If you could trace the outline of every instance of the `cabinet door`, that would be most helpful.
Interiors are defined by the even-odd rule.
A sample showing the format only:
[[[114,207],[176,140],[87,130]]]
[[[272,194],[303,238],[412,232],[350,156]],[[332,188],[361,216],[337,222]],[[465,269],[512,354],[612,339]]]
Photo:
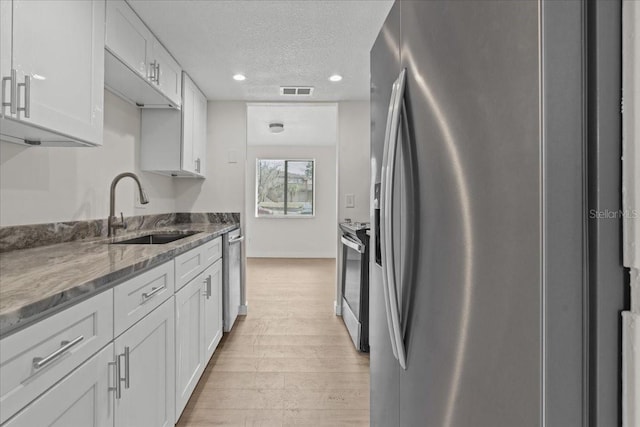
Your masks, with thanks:
[[[129,388],[123,380],[121,398],[116,399],[115,410],[116,426],[157,427],[174,426],[175,416],[174,387],[175,383],[174,334],[174,299],[170,298],[119,337],[115,342],[116,357],[120,357],[121,367],[121,378],[127,378],[127,363],[126,352],[128,348],[128,372]]]
[[[9,1],[0,1],[0,78],[7,78],[11,76],[11,53],[12,31],[12,3]],[[2,98],[1,103],[10,102],[11,98],[10,93],[10,83],[7,81],[2,81],[2,89],[1,87]],[[4,116],[5,112],[10,115],[9,107],[0,106],[0,117]]]
[[[205,286],[204,313],[205,356],[205,364],[210,359],[222,337],[223,331],[222,296],[222,259],[219,260],[207,268],[203,274]]]
[[[105,0],[79,1],[75,0],[59,1],[13,0],[12,68],[17,71],[18,91],[18,107],[28,111],[18,111],[16,118],[50,130],[95,144],[102,144],[103,119],[104,62]]]
[[[203,276],[202,273],[176,293],[176,411],[176,420],[181,414],[199,379],[205,368],[204,333],[203,323],[204,319],[204,289]]]
[[[207,102],[205,97],[186,73],[183,73],[183,128],[182,151],[182,169],[195,175],[204,176],[204,168],[206,149],[206,120]]]
[[[60,427],[80,426],[85,427],[113,427],[113,393],[109,391],[109,387],[113,381],[113,367],[108,364],[113,361],[113,344],[110,344],[25,408],[3,426],[10,427],[55,426]]]
[[[148,64],[153,59],[148,59],[147,55],[152,51],[152,43],[155,38],[145,25],[130,7],[122,0],[107,0],[106,17],[106,28],[105,47],[110,51],[130,68],[146,79],[150,78]]]
[[[196,96],[196,89],[195,85],[187,75],[183,73],[183,101],[182,110],[183,114],[182,129],[182,148],[181,165],[183,170],[196,174],[196,160],[194,146],[194,128],[195,118]]]
[[[195,92],[194,107],[194,115],[193,132],[194,144],[194,157],[196,164],[196,172],[203,177],[205,174],[206,164],[207,112],[207,101],[203,94],[196,88]]]
[[[180,66],[158,40],[154,38],[153,45],[153,57],[157,64],[156,83],[164,94],[178,106],[181,106],[181,93],[182,71]]]

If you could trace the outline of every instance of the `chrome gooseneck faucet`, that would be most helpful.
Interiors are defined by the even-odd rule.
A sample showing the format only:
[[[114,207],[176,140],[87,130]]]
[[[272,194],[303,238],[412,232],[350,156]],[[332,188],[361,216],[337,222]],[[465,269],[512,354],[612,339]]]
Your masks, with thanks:
[[[145,204],[149,203],[148,198],[142,186],[138,177],[134,173],[128,172],[117,175],[112,181],[110,189],[110,208],[108,222],[108,236],[111,237],[115,235],[115,230],[118,228],[126,229],[126,224],[124,220],[122,212],[121,215],[122,219],[120,223],[115,215],[115,191],[117,183],[124,177],[130,177],[136,182],[139,191],[140,203]]]

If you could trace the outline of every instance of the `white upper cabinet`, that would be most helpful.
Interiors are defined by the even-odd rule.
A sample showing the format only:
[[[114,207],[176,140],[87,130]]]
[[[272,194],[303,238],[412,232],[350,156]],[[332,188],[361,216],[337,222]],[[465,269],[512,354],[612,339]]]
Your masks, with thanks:
[[[154,40],[152,47],[152,56],[156,69],[154,75],[154,80],[162,92],[177,105],[181,105],[181,92],[182,70],[180,66],[170,54],[158,40]]]
[[[108,1],[107,6],[105,46],[118,58],[145,79],[151,77],[147,70],[148,62],[147,54],[151,51],[151,47],[154,37],[150,31],[130,7],[123,1]]]
[[[0,1],[0,76],[2,77],[1,84],[1,94],[0,117],[4,117],[5,113],[10,116],[11,112],[4,104],[12,101],[10,98],[10,81],[7,80],[11,78],[11,54],[12,14],[12,3],[9,1]]]
[[[3,0],[0,4],[0,34],[1,46],[0,57],[2,77],[2,139],[7,141],[35,145],[101,145],[103,136],[104,44],[105,0],[75,1]]]
[[[182,111],[151,109],[142,110],[141,129],[141,169],[171,176],[205,178],[205,172],[207,121],[207,99],[185,72],[182,72]]]
[[[157,107],[180,108],[181,102],[181,67],[153,34],[130,6],[123,0],[108,0],[107,5],[106,17],[105,60],[105,84],[108,89],[127,100],[141,107],[159,108]]]

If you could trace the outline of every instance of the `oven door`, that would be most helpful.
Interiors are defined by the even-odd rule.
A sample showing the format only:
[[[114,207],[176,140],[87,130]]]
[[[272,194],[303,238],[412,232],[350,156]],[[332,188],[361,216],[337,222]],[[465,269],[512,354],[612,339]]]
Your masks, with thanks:
[[[343,248],[342,283],[342,293],[343,297],[342,306],[342,313],[343,319],[351,336],[355,346],[359,349],[361,348],[361,323],[362,309],[361,305],[362,281],[362,270],[364,265],[365,245],[347,235],[343,235],[341,238]]]

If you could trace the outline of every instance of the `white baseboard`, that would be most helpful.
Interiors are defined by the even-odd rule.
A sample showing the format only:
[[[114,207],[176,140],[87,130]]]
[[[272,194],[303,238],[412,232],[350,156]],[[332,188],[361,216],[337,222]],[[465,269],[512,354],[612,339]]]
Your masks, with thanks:
[[[341,316],[342,314],[342,305],[337,303],[338,302],[334,301],[334,311],[337,316]]]
[[[241,305],[239,307],[238,311],[238,315],[247,315],[248,313],[248,302],[247,304]]]
[[[335,259],[337,255],[333,252],[303,252],[299,251],[285,252],[278,252],[272,251],[264,252],[258,251],[260,252],[255,252],[247,253],[247,258],[331,258]]]

